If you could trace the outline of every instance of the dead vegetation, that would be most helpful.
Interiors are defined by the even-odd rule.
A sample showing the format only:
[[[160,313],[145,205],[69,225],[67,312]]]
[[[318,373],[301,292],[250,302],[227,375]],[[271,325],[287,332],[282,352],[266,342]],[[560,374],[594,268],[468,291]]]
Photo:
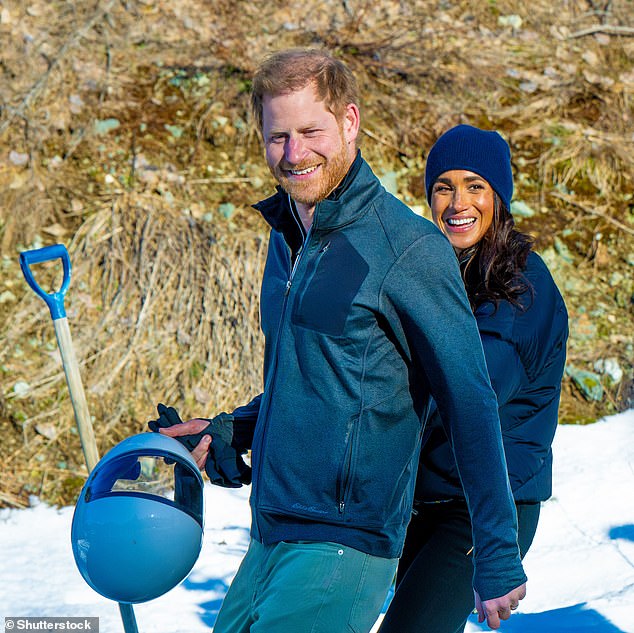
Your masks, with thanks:
[[[618,383],[601,374],[603,398],[586,400],[570,377],[565,378],[562,420],[581,423],[632,405],[634,225],[633,210],[634,80],[631,2],[460,0],[202,1],[135,0],[28,2],[0,0],[0,233],[1,265],[0,310],[0,413],[2,474],[0,505],[26,505],[31,493],[60,504],[73,500],[86,475],[48,309],[25,285],[17,260],[19,251],[57,242],[66,243],[74,266],[67,313],[101,453],[130,433],[141,431],[160,400],[178,407],[184,416],[205,415],[246,402],[260,387],[261,341],[257,324],[259,283],[267,230],[250,205],[273,189],[247,109],[251,71],[265,52],[287,46],[325,46],[354,68],[362,87],[363,152],[385,183],[409,204],[424,210],[422,172],[426,151],[441,132],[458,121],[498,129],[507,137],[513,150],[518,224],[534,235],[565,296],[571,317],[570,365],[593,371],[597,361],[614,359],[624,374]]]

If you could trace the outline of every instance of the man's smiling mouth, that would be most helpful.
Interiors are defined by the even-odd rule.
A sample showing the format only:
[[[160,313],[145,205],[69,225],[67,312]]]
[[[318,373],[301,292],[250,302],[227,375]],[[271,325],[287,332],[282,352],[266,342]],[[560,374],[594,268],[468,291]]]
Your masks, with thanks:
[[[304,169],[298,170],[288,169],[287,172],[294,176],[299,176],[308,174],[314,171],[318,168],[318,164]]]

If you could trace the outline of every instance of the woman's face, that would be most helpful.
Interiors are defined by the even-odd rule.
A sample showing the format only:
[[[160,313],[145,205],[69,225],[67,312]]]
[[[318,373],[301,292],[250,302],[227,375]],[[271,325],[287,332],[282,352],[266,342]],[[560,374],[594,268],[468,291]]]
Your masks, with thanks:
[[[438,177],[432,186],[431,203],[431,209],[433,221],[448,238],[457,254],[479,242],[492,224],[494,215],[495,201],[494,191],[488,182],[476,173],[465,170],[451,170],[443,173]]]

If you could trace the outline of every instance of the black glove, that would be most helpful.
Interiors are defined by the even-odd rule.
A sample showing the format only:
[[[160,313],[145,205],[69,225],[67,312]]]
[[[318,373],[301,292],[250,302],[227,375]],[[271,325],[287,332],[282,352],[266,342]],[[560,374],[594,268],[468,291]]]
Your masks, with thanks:
[[[173,407],[167,407],[161,403],[157,407],[157,411],[159,415],[158,419],[149,421],[148,426],[152,432],[157,432],[162,428],[167,428],[183,422],[178,413]],[[180,436],[174,438],[183,444],[191,453],[206,433],[207,435],[207,428],[202,432],[195,434]]]
[[[198,444],[204,435],[210,435],[212,440],[205,466],[205,471],[213,484],[225,487],[238,488],[245,484],[251,484],[251,468],[244,463],[242,456],[246,451],[235,444],[234,440],[233,415],[222,413],[209,421],[209,425],[202,431],[196,434],[175,437],[191,452]],[[159,404],[157,408],[159,418],[148,423],[149,428],[156,433],[161,428],[166,428],[183,422],[174,408]]]
[[[209,454],[205,466],[205,470],[212,483],[223,487],[238,488],[245,484],[251,484],[251,468],[244,463],[242,456],[246,451],[235,445],[234,438],[234,420],[232,414],[222,413],[212,419],[203,433],[211,435],[212,441]]]

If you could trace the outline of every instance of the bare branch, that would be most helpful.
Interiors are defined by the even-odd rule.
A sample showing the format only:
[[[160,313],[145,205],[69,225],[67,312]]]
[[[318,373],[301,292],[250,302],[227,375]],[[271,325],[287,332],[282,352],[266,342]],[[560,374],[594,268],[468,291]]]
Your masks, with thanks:
[[[634,27],[632,27],[613,25],[601,24],[579,30],[569,35],[567,39],[572,39],[598,33],[602,33],[610,35],[634,36]]]
[[[550,195],[563,201],[577,208],[590,215],[600,217],[613,224],[622,230],[634,236],[634,229],[620,222],[619,221],[603,212],[592,209],[575,201],[569,196],[555,192],[550,192]]]

